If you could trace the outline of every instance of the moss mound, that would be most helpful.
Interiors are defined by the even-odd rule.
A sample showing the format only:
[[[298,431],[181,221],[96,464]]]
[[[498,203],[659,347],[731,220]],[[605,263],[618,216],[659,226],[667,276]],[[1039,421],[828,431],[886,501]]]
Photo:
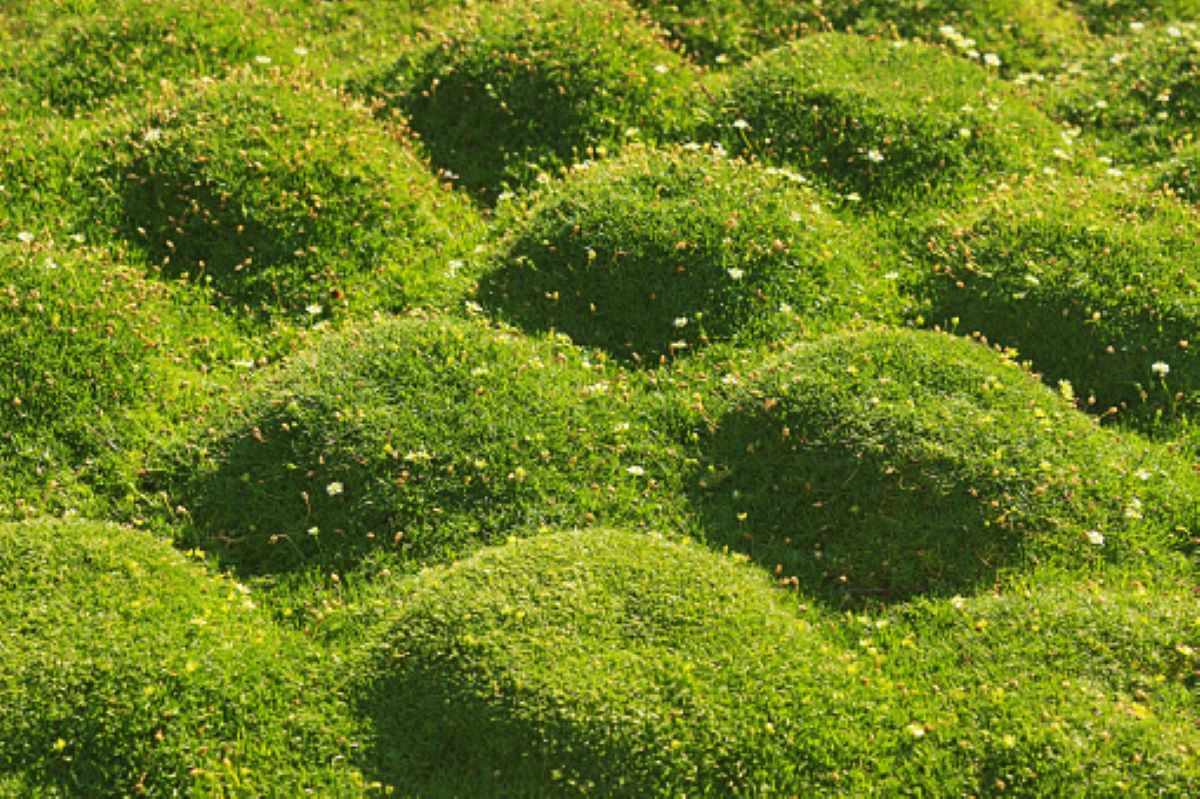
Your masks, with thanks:
[[[1167,587],[1102,583],[919,605],[885,617],[798,614],[795,602],[767,586],[761,573],[700,548],[643,535],[599,530],[541,536],[479,553],[450,567],[421,573],[368,647],[357,697],[378,734],[369,758],[381,778],[420,793],[667,795],[817,795],[922,792],[938,795],[983,794],[998,787],[1034,795],[1166,786],[1186,793],[1199,776],[1188,752],[1196,704],[1190,690],[1196,660],[1184,633],[1197,606],[1183,579]],[[1074,667],[1065,682],[1058,663]]]
[[[1035,182],[1015,192],[1001,192],[946,220],[914,247],[923,266],[915,290],[924,296],[927,320],[985,334],[990,340],[1016,349],[1053,383],[1067,379],[1092,409],[1136,422],[1171,421],[1196,413],[1200,399],[1200,370],[1195,341],[1200,309],[1195,295],[1200,282],[1200,219],[1193,210],[1169,198],[1148,195],[1133,184],[1110,181]]]
[[[914,43],[888,42],[839,33],[810,37],[767,54],[736,72],[722,98],[716,133],[733,151],[796,167],[838,190],[878,204],[917,200],[987,176],[1030,169],[1056,139],[1054,126],[1014,88],[989,74],[988,70],[934,48]]]
[[[444,569],[422,573],[412,594],[380,634],[364,673],[375,672],[365,699],[379,736],[374,756],[385,779],[419,787],[418,792],[453,794],[483,786],[491,793],[662,795],[722,793],[802,784],[822,743],[834,750],[839,742],[807,738],[828,695],[847,682],[818,632],[798,621],[759,573],[696,547],[625,532],[597,531],[541,536],[484,552]],[[809,653],[826,653],[825,667],[815,666]]]
[[[116,146],[120,149],[110,177],[119,187],[118,225],[127,237],[172,274],[186,274],[198,282],[210,282],[235,309],[302,314],[313,305],[331,312],[362,292],[391,307],[443,299],[455,282],[449,262],[467,253],[479,226],[466,201],[441,187],[411,150],[390,131],[372,122],[365,112],[346,107],[338,97],[303,83],[288,84],[245,76],[200,87],[184,98],[137,119]]]
[[[572,347],[523,339],[513,333],[473,323],[417,320],[381,323],[340,332],[267,379],[184,458],[176,472],[173,502],[187,506],[193,526],[192,542],[217,550],[227,562],[252,574],[314,565],[343,568],[354,564],[367,549],[393,552],[405,559],[433,559],[457,555],[499,535],[533,531],[547,525],[658,518],[674,500],[663,480],[674,480],[671,450],[655,445],[617,370],[587,361]]]
[[[341,794],[357,777],[349,767],[328,766],[346,753],[336,738],[350,732],[336,694],[318,672],[313,654],[300,638],[282,635],[259,613],[243,587],[208,575],[203,568],[145,533],[83,521],[42,521],[0,526],[0,611],[6,621],[0,639],[0,770],[43,795],[127,796],[135,793],[219,795],[311,789]]]
[[[1092,48],[1087,57],[1074,62],[1068,74],[1047,85],[1048,104],[1053,113],[1101,139],[1112,158],[1122,163],[1158,160],[1167,156],[1178,143],[1191,141],[1200,123],[1200,25],[1193,23],[1174,25],[1153,25],[1105,40],[1103,46]]]
[[[0,72],[0,96],[6,95],[30,107],[44,106],[61,113],[90,112],[113,101],[132,97],[157,88],[161,82],[179,82],[198,77],[221,75],[233,65],[256,63],[255,57],[272,61],[291,54],[272,44],[275,25],[271,14],[251,2],[205,3],[189,0],[149,3],[134,0],[86,4],[65,15],[60,4],[38,4],[21,12],[22,28],[9,42],[0,41],[4,57]]]
[[[542,174],[585,157],[593,147],[610,147],[625,140],[634,128],[650,139],[674,136],[685,127],[697,102],[695,73],[623,4],[604,0],[544,0],[535,3],[505,2],[483,4],[442,31],[420,55],[405,57],[368,83],[366,89],[406,115],[421,136],[434,164],[456,176],[458,182],[485,201],[492,202],[505,185],[528,187]]]
[[[8,516],[18,509],[86,507],[91,488],[120,496],[128,490],[155,420],[154,410],[182,400],[173,375],[190,365],[246,357],[238,338],[222,326],[218,317],[185,293],[147,278],[138,271],[116,265],[102,253],[56,247],[25,232],[30,241],[0,245],[0,405],[0,516]]]
[[[1191,577],[1107,577],[1082,581],[1046,575],[1013,591],[907,607],[891,618],[848,623],[842,629],[844,643],[884,661],[877,698],[910,710],[914,720],[907,728],[919,768],[958,766],[958,772],[914,779],[941,795],[1005,793],[1030,796],[1157,792],[1189,794],[1200,785],[1192,742],[1197,708],[1195,687],[1200,659],[1187,639],[1198,608]]]
[[[1011,362],[975,343],[940,334],[881,330],[833,337],[792,348],[745,378],[707,439],[695,497],[712,542],[737,548],[809,592],[834,602],[893,601],[917,594],[941,595],[984,587],[1007,571],[1047,561],[1083,568],[1097,559],[1127,562],[1158,557],[1171,547],[1183,545],[1200,520],[1188,496],[1197,486],[1185,464],[1164,452],[1129,441],[1123,445]],[[1092,544],[1090,532],[1100,532],[1106,544]]]
[[[836,30],[850,30],[857,33],[919,38],[929,42],[947,41],[968,56],[980,60],[985,53],[998,54],[1004,66],[1023,70],[1042,69],[1058,65],[1067,54],[1081,52],[1085,46],[1082,26],[1077,15],[1054,0],[835,0],[831,2],[792,2],[788,0],[723,0],[719,2],[642,0],[636,3],[701,61],[712,64],[740,61],[803,36]]]
[[[525,327],[563,330],[579,343],[599,346],[619,357],[640,360],[689,351],[713,341],[760,342],[808,327],[826,326],[861,315],[886,317],[893,298],[888,281],[874,275],[872,242],[836,218],[817,193],[796,185],[785,175],[704,151],[635,149],[615,160],[583,164],[564,181],[538,194],[527,209],[519,210],[479,290],[484,303]]]

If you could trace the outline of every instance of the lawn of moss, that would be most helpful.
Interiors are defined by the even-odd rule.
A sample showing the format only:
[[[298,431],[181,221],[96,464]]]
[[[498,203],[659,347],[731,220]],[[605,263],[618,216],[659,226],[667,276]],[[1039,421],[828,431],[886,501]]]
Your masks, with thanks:
[[[403,2],[20,0],[0,12],[0,796],[917,796],[1198,795],[1200,706],[1200,412],[1196,96],[1199,15],[1183,0],[564,2]]]

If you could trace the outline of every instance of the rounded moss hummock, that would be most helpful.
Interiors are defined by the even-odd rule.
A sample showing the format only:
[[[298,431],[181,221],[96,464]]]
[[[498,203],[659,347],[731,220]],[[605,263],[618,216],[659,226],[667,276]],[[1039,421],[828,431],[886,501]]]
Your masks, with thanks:
[[[224,562],[250,574],[309,567],[350,568],[368,552],[385,552],[409,562],[455,557],[495,538],[556,525],[611,520],[636,524],[646,519],[658,521],[677,500],[672,492],[678,455],[649,431],[619,370],[589,360],[575,348],[471,322],[410,320],[381,322],[340,331],[269,376],[207,432],[170,467],[172,504],[185,505],[191,525],[188,543],[217,550]]]
[[[480,224],[467,200],[444,188],[398,135],[372,120],[365,110],[346,106],[341,98],[317,86],[240,75],[222,82],[202,84],[177,100],[138,116],[114,144],[116,151],[106,174],[115,187],[116,208],[101,200],[102,210],[130,240],[170,274],[186,274],[196,283],[211,283],[233,310],[296,315],[337,309],[365,294],[373,302],[393,308],[445,299],[462,281],[450,262],[469,253]]]
[[[372,757],[385,779],[427,795],[588,794],[641,796],[740,794],[751,788],[788,790],[829,780],[816,763],[854,762],[844,751],[866,743],[866,736],[813,736],[839,692],[853,682],[820,631],[799,619],[763,573],[695,545],[671,542],[649,534],[598,530],[540,536],[483,551],[448,567],[422,572],[375,637],[356,673],[365,676],[361,690],[363,711],[375,720],[378,737]]]
[[[523,188],[564,165],[587,157],[593,148],[613,147],[631,137],[672,138],[684,131],[701,101],[695,70],[670,48],[623,3],[610,0],[541,0],[535,3],[508,0],[483,4],[448,27],[415,56],[404,56],[386,71],[367,82],[365,89],[407,116],[436,165],[485,202],[493,202],[504,187]]]
[[[887,318],[895,304],[892,282],[877,275],[878,261],[870,239],[839,219],[818,193],[795,184],[798,176],[726,158],[723,152],[681,149],[663,151],[633,148],[617,159],[581,164],[563,181],[536,194],[528,208],[519,208],[480,285],[481,302],[524,327],[564,331],[578,343],[602,347],[617,357],[638,361],[689,352],[712,341],[764,342],[808,328],[826,327],[858,317]]]
[[[0,696],[0,774],[13,775],[38,796],[219,795],[281,791],[292,794],[312,789],[330,796],[361,780],[353,768],[343,765],[356,733],[320,659],[305,639],[274,628],[243,585],[209,575],[205,568],[145,532],[93,522],[40,520],[0,527]]]
[[[175,377],[190,366],[248,357],[241,339],[224,324],[225,320],[188,292],[146,277],[140,270],[122,266],[100,251],[56,246],[25,230],[17,242],[0,244],[0,437],[0,518],[13,515],[14,508],[50,510],[86,509],[94,491],[124,496],[132,485],[158,409],[158,420],[172,415],[184,392]]]
[[[1176,25],[1155,24],[1136,27],[1118,36],[1110,37],[1075,62],[1070,71],[1041,86],[1051,113],[1099,139],[1107,155],[1119,164],[1165,160],[1176,146],[1192,141],[1200,123],[1200,23],[1180,23]]]
[[[1184,544],[1200,523],[1193,496],[1198,484],[1185,462],[1158,448],[1118,439],[1045,387],[1014,362],[975,342],[932,332],[879,330],[839,335],[793,347],[745,378],[704,444],[705,453],[695,479],[695,499],[711,541],[738,549],[808,592],[834,602],[891,602],[922,594],[944,595],[987,587],[1007,570],[1057,562],[1084,569],[1091,560],[1151,561]],[[1091,545],[1088,531],[1101,531],[1108,543],[1103,548]]]
[[[796,168],[837,190],[876,204],[922,201],[932,193],[944,194],[991,176],[1032,170],[1059,139],[1054,125],[1016,89],[982,67],[932,47],[904,40],[891,42],[845,34],[828,34],[806,38],[762,56],[734,73],[721,99],[715,133],[735,152]]]
[[[1196,342],[1200,319],[1200,213],[1168,196],[1151,194],[1136,183],[1113,180],[1035,181],[1015,190],[999,192],[941,221],[911,246],[921,270],[913,289],[923,300],[918,309],[927,322],[981,333],[993,342],[1015,349],[1053,384],[1067,379],[1090,410],[1142,423],[1179,421],[1200,411],[1200,357]]]
[[[274,18],[252,1],[205,3],[198,0],[168,0],[150,3],[137,0],[109,0],[105,2],[76,4],[76,13],[64,12],[62,3],[32,2],[20,15],[20,31],[8,41],[0,40],[0,96],[7,94],[32,108],[45,107],[63,114],[88,113],[107,105],[197,77],[222,75],[233,66],[257,63],[255,57],[271,61],[293,55],[285,48],[279,48]]]
[[[803,36],[832,31],[853,31],[860,34],[922,39],[927,42],[947,42],[967,56],[981,61],[985,55],[997,56],[1005,69],[1040,70],[1058,67],[1067,56],[1084,51],[1087,39],[1078,15],[1055,0],[871,0],[835,0],[831,2],[796,2],[792,0],[636,0],[635,4],[670,32],[689,52],[707,65],[739,62]]]
[[[1000,781],[1030,795],[1156,790],[1187,794],[1198,776],[1189,750],[1197,702],[1189,688],[1197,662],[1186,632],[1198,607],[1187,579],[1053,584],[1006,594],[920,602],[887,615],[837,614],[806,605],[769,585],[763,572],[695,545],[646,534],[601,530],[547,534],[483,551],[452,566],[430,569],[404,584],[352,668],[358,710],[372,721],[376,737],[366,755],[382,781],[421,795],[932,795],[986,795]]]

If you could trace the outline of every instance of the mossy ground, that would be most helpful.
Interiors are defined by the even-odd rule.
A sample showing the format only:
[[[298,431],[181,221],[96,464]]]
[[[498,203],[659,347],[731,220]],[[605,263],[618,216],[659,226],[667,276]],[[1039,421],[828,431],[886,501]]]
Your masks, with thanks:
[[[479,2],[23,0],[0,6],[0,619],[0,796],[512,795],[1199,795],[1200,655],[1196,289],[1196,13],[1182,0],[943,2]]]
[[[1035,170],[1057,142],[1054,125],[1013,86],[997,78],[995,68],[970,62],[933,47],[903,40],[892,42],[840,33],[808,37],[766,53],[732,75],[721,98],[715,133],[732,151],[796,169],[841,193],[875,205],[928,202],[931,194],[953,193],[990,176]]]

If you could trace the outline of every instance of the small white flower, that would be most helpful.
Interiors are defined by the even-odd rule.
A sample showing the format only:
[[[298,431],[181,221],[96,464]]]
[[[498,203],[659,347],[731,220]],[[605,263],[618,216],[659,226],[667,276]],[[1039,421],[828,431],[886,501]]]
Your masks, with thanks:
[[[344,486],[342,482],[338,481],[330,482],[326,487],[326,492],[331,497],[343,494],[344,490]]]
[[[735,267],[727,270],[729,277],[734,280],[740,280],[744,275],[744,270]]]
[[[914,722],[906,726],[906,730],[915,738],[922,738],[926,733],[926,729],[924,725],[918,722]]]
[[[1139,21],[1132,21],[1129,26],[1131,31],[1138,32],[1144,30],[1145,24]]]
[[[45,269],[53,270],[58,268],[57,262],[50,257],[46,257],[44,263]]]
[[[271,63],[272,59],[268,56],[262,55],[257,55],[254,59],[256,63],[263,65],[267,65]]]
[[[28,231],[19,231],[16,237],[20,242],[25,243],[30,243],[34,241],[34,234]]]
[[[1135,476],[1143,482],[1147,481],[1151,478],[1152,474],[1150,471],[1144,468],[1140,468],[1135,472]]]
[[[884,157],[879,151],[875,149],[870,149],[867,154],[867,159],[874,163],[878,163],[884,161]]]
[[[1089,543],[1096,546],[1100,546],[1104,545],[1105,541],[1104,535],[1099,530],[1087,530],[1085,535]]]
[[[297,46],[293,48],[293,52],[298,56],[302,57],[307,56],[309,51],[306,47],[302,46]]]
[[[657,64],[652,68],[657,74],[664,75],[669,72],[669,67],[664,64]]]
[[[958,610],[963,610],[966,605],[966,601],[961,595],[952,596],[949,601],[954,608]]]
[[[673,323],[675,328],[681,328],[685,327],[688,323],[688,318],[685,316],[676,318]]]
[[[142,140],[150,143],[159,141],[163,136],[161,129],[157,128],[149,128],[142,134]]]
[[[1169,26],[1166,30],[1167,35],[1173,38],[1178,38],[1182,36],[1182,32],[1179,28],[1174,26]]]
[[[1170,373],[1170,367],[1168,363],[1159,361],[1151,365],[1151,370],[1157,377],[1164,378]]]
[[[314,303],[306,306],[306,312],[311,316],[317,316],[321,314],[324,310],[322,305]]]
[[[999,56],[993,53],[985,53],[983,56],[983,61],[987,66],[998,67],[1001,65],[1001,60]]]
[[[1134,497],[1126,508],[1124,514],[1126,518],[1135,520],[1142,519],[1142,503],[1140,499],[1136,497]]]
[[[633,465],[626,468],[626,472],[631,475],[638,476],[644,475],[645,471],[643,467],[637,465]]]
[[[732,123],[734,128],[741,130],[745,130],[750,128],[750,125],[745,119],[739,118]]]
[[[851,202],[860,202],[862,198],[860,194],[856,192],[851,192],[845,195],[844,194],[844,199]]]

